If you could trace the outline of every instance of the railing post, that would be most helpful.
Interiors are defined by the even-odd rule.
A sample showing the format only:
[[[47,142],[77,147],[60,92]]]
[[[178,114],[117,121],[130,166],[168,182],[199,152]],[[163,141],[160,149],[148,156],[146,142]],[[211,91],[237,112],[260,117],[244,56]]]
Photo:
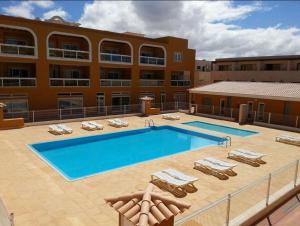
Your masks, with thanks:
[[[269,204],[270,189],[271,185],[271,179],[272,175],[270,172],[268,179],[267,193],[266,200],[266,206],[270,205]]]
[[[226,220],[226,224],[224,225],[228,226],[230,221],[230,210],[231,198],[231,194],[228,194],[227,201],[227,205]]]
[[[269,112],[268,117],[268,124],[270,124],[271,118],[271,112]]]
[[[297,185],[298,173],[299,164],[299,160],[296,160],[295,174],[294,179],[294,187],[298,186]]]
[[[198,113],[198,104],[196,104],[196,108],[195,112]]]
[[[298,123],[299,117],[297,114],[296,118],[295,127],[298,127]]]
[[[62,119],[62,113],[60,108],[59,110],[59,117],[61,121]]]
[[[231,117],[232,119],[233,117],[233,109],[232,107],[230,111]]]
[[[32,111],[32,122],[35,122],[35,111]]]

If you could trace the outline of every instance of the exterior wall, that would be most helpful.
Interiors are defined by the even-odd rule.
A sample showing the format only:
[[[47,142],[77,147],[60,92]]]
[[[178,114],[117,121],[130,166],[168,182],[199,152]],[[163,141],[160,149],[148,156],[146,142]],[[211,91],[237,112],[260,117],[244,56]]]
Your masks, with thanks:
[[[196,68],[194,80],[194,87],[196,87],[206,85],[211,83],[211,73],[212,61],[200,60],[196,60]]]
[[[52,109],[57,108],[57,97],[58,93],[83,93],[84,106],[97,106],[96,93],[105,93],[105,105],[111,105],[111,94],[114,92],[126,92],[131,94],[131,104],[135,104],[139,102],[138,97],[141,92],[153,92],[156,96],[156,100],[159,101],[161,93],[166,93],[168,103],[174,100],[174,94],[180,92],[185,92],[188,99],[188,94],[187,89],[191,87],[176,87],[170,85],[171,71],[190,71],[191,86],[193,88],[195,65],[195,50],[188,49],[188,40],[171,37],[167,37],[154,39],[130,35],[77,27],[20,18],[5,16],[0,16],[0,24],[23,27],[31,29],[37,35],[37,42],[38,58],[7,57],[0,54],[0,62],[4,64],[9,63],[30,63],[35,65],[36,70],[37,83],[36,87],[17,87],[19,88],[4,87],[0,89],[0,94],[24,94],[28,96],[29,110]],[[54,31],[58,32],[71,33],[86,36],[90,41],[91,56],[92,60],[91,62],[75,60],[67,60],[47,59],[47,36]],[[49,87],[49,65],[52,64],[71,66],[84,66],[89,68],[90,80],[90,87]],[[115,39],[130,42],[133,48],[133,64],[129,65],[112,63],[99,63],[99,43],[103,38],[110,39]],[[131,87],[100,87],[99,83],[100,67],[123,68],[127,68],[131,70]],[[139,65],[139,48],[142,44],[159,45],[166,49],[166,67],[163,67]],[[140,70],[163,70],[165,83],[164,87],[140,87]],[[183,58],[182,62],[174,62],[174,52],[182,52]]]
[[[225,99],[225,107],[233,108],[238,109],[240,104],[247,104],[249,100],[253,102],[253,111],[257,111],[259,102],[260,103],[264,103],[265,105],[265,112],[269,112],[279,114],[284,114],[284,107],[285,101],[276,100],[262,99],[253,98],[237,97],[231,97],[231,106],[228,106],[228,102],[227,100],[228,96],[209,95],[203,94],[192,94],[192,103],[203,105],[203,99],[206,98],[210,98],[211,100],[211,105],[218,108],[220,107],[220,101],[221,99]],[[288,102],[289,104],[289,114],[287,115],[299,115],[300,109],[300,103],[298,102]]]

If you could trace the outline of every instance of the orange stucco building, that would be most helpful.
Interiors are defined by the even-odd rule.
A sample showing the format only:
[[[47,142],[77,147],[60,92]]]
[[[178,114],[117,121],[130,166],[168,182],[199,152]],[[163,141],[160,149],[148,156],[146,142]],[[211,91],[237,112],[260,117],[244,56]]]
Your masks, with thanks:
[[[120,33],[84,28],[75,23],[68,23],[57,16],[47,21],[34,20],[0,15],[0,102],[4,102],[7,106],[7,111],[14,112],[31,110],[56,109],[96,106],[119,106],[139,103],[139,98],[145,95],[153,97],[156,103],[173,102],[186,102],[188,97],[187,89],[193,86],[195,65],[195,50],[188,48],[188,40],[174,37],[148,38],[140,34],[128,33]]]

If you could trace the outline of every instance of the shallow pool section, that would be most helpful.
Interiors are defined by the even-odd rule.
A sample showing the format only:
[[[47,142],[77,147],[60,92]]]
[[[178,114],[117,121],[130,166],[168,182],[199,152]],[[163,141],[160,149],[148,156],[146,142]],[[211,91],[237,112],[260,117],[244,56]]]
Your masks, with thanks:
[[[191,121],[193,122],[189,122],[183,123],[183,124],[199,128],[209,130],[223,133],[236,136],[245,137],[253,135],[258,133],[258,132],[246,130],[230,127],[214,124],[198,121]]]
[[[224,139],[218,137],[170,126],[157,126],[148,128],[98,135],[68,139],[64,140],[33,144],[29,145],[32,150],[59,172],[68,180],[74,180],[115,169],[142,162],[176,154],[182,152],[214,145],[219,145],[223,144]]]

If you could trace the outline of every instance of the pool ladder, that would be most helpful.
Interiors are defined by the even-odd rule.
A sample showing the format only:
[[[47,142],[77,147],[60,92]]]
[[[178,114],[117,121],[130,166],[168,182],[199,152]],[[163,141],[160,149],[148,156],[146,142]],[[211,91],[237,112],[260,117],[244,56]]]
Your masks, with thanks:
[[[228,143],[229,141],[229,146],[231,146],[231,137],[229,136],[227,136],[223,137],[224,141],[222,142],[223,146],[225,142],[225,147],[227,148],[228,147]]]
[[[148,126],[148,127],[155,126],[155,124],[153,120],[151,119],[146,119],[145,122],[145,127]]]

